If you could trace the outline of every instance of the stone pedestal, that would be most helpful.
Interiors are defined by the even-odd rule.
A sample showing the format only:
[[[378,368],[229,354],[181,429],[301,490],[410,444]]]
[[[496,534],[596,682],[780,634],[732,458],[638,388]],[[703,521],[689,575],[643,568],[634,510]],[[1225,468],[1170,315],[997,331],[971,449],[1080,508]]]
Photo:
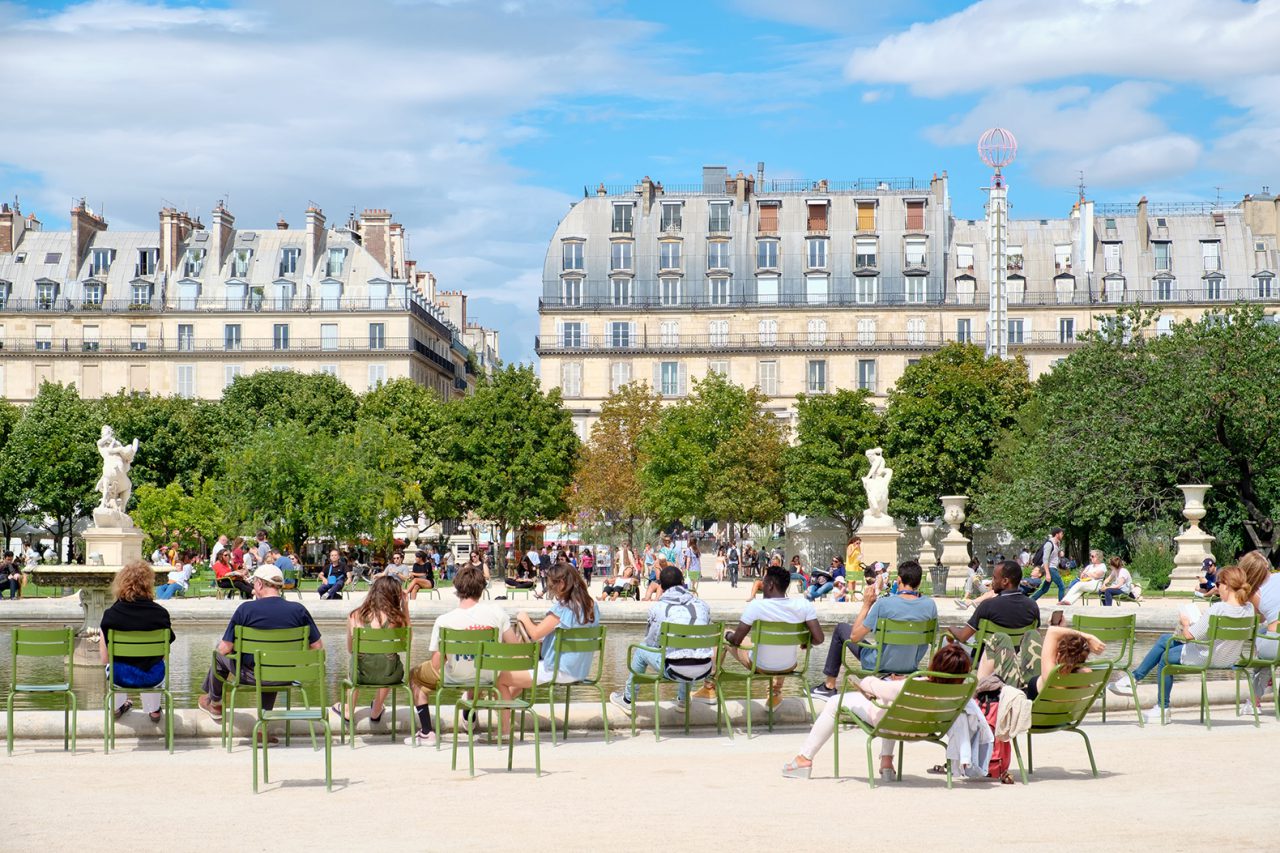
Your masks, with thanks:
[[[949,531],[942,541],[942,552],[938,563],[947,567],[949,584],[958,582],[962,584],[967,576],[967,570],[970,559],[969,540],[959,530],[966,517],[965,510],[968,500],[968,496],[944,496],[940,499],[944,508],[944,520],[950,527]]]
[[[1191,591],[1197,588],[1202,570],[1203,560],[1213,556],[1210,547],[1215,538],[1199,527],[1199,521],[1205,517],[1204,497],[1211,487],[1207,485],[1178,485],[1183,494],[1185,502],[1183,513],[1189,524],[1188,528],[1174,539],[1176,545],[1175,564],[1170,581],[1170,591]]]
[[[120,566],[142,558],[143,532],[135,527],[95,527],[85,529],[83,536],[85,546],[86,562],[91,565]]]
[[[861,540],[861,558],[864,565],[868,565],[873,562],[884,562],[892,569],[896,569],[899,559],[899,541],[903,534],[897,530],[890,517],[884,516],[875,523],[864,522],[857,533]]]

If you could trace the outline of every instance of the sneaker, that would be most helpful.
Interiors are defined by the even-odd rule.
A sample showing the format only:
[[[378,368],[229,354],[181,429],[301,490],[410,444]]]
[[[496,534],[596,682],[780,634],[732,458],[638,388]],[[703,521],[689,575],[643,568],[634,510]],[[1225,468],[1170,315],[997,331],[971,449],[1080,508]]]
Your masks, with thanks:
[[[1108,691],[1116,695],[1123,696],[1133,696],[1132,684],[1126,679],[1124,680],[1118,679],[1110,682],[1107,686]]]
[[[1206,597],[1206,594],[1202,591],[1196,589],[1193,593],[1194,596],[1202,599]]]
[[[435,746],[437,738],[435,731],[427,732],[418,731],[413,735],[405,739],[405,745],[413,746],[415,743],[419,746]]]
[[[1251,701],[1245,701],[1238,706],[1238,716],[1253,716],[1257,711]]]
[[[970,603],[962,599],[955,601],[957,608],[961,610],[966,610],[971,606]]]
[[[683,713],[687,707],[687,703],[686,699],[677,696],[675,700],[675,706],[676,710]]]
[[[837,695],[838,691],[835,687],[828,687],[825,682],[821,682],[810,689],[811,696],[829,699]]]
[[[785,764],[781,774],[786,778],[811,779],[812,768],[811,764],[803,767],[798,765],[793,761]]]
[[[632,713],[633,704],[622,691],[610,693],[610,703],[621,709],[629,715]]]
[[[1149,725],[1160,725],[1172,718],[1172,709],[1164,709],[1163,720],[1161,714],[1161,708],[1155,707],[1143,711],[1145,723]]]
[[[704,686],[698,690],[693,692],[692,698],[712,703],[716,702],[717,697],[716,688],[710,684],[704,684]]]
[[[222,718],[222,705],[213,702],[207,695],[203,695],[198,698],[198,706],[204,711],[216,722],[221,722]]]

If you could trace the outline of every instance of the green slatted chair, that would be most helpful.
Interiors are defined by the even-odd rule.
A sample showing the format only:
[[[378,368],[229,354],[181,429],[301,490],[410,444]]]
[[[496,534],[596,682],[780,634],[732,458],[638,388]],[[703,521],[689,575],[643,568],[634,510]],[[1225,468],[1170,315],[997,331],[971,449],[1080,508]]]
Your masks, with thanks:
[[[869,786],[875,788],[875,771],[872,746],[875,737],[898,742],[897,778],[901,781],[905,742],[928,742],[946,748],[945,736],[976,690],[976,675],[972,672],[962,676],[921,671],[913,674],[902,682],[901,692],[887,708],[879,723],[872,724],[842,708],[840,716],[850,720],[867,735],[866,750]],[[839,778],[840,719],[835,727],[834,759],[834,773]],[[946,761],[947,788],[952,788],[951,765]]]
[[[17,694],[60,694],[64,699],[64,750],[69,748],[74,754],[76,747],[77,704],[74,689],[74,633],[71,627],[50,629],[32,628],[14,628],[11,632],[10,682],[6,705],[7,724],[6,733],[8,755],[12,755],[14,739],[14,700]],[[62,658],[62,682],[18,683],[18,660],[23,657]]]
[[[474,658],[479,655],[484,642],[497,642],[500,638],[497,628],[457,629],[441,628],[438,645],[442,663],[439,685],[435,692],[434,705],[435,719],[439,722],[444,692],[449,691],[455,698],[455,702],[460,698],[463,692],[473,688],[472,679],[457,681],[447,679],[447,669],[445,665],[449,656],[460,656]],[[486,690],[493,690],[493,681],[491,678],[481,686]],[[441,738],[437,737],[437,752],[442,748]]]
[[[525,714],[534,710],[533,717],[536,776],[541,776],[540,753],[540,721],[531,699],[539,690],[538,678],[539,643],[525,643],[482,642],[475,663],[476,670],[471,699],[461,698],[455,703],[453,730],[452,770],[457,768],[458,737],[461,711],[465,709],[474,714],[481,710],[489,712],[491,721],[493,711],[521,712],[520,728],[523,732]],[[533,685],[521,695],[509,700],[498,698],[480,699],[487,685],[495,682],[498,675],[507,671],[533,671]],[[470,775],[475,776],[474,751],[475,725],[468,727],[468,754]],[[513,719],[508,734],[508,772],[512,769],[516,726]]]
[[[934,618],[929,620],[910,620],[878,619],[872,636],[874,641],[864,641],[852,647],[846,643],[845,654],[846,682],[850,675],[858,678],[888,674],[882,667],[886,646],[911,646],[926,647],[908,673],[892,673],[905,674],[915,671],[920,662],[930,660],[936,646],[938,621]],[[876,669],[866,670],[861,664],[860,651],[876,649]]]
[[[556,742],[555,694],[557,690],[564,689],[564,712],[563,731],[566,741],[568,736],[568,721],[571,691],[575,688],[593,688],[598,692],[601,709],[605,742],[609,742],[606,694],[601,681],[605,651],[607,629],[603,626],[572,628],[558,628],[554,631],[552,653],[546,667],[553,672],[559,672],[559,662],[562,654],[579,653],[590,653],[596,656],[594,673],[582,680],[571,682],[553,682],[540,685],[545,690],[550,711],[551,731],[553,746]],[[534,702],[540,701],[540,695],[535,695]]]
[[[638,704],[638,692],[640,684],[652,684],[655,740],[660,739],[659,698],[659,689],[662,683],[679,684],[683,681],[668,674],[667,660],[668,652],[679,649],[707,649],[711,650],[709,676],[714,673],[714,663],[720,659],[723,642],[724,624],[716,621],[708,625],[690,625],[668,622],[663,622],[660,627],[658,647],[652,647],[641,644],[631,644],[628,649],[626,660],[631,662],[635,650],[640,649],[661,654],[658,672],[646,671],[642,673],[630,672],[636,688],[632,697],[631,710],[632,736],[636,735],[636,708]],[[717,691],[717,734],[721,732],[723,722],[727,720],[722,692]],[[688,734],[691,701],[686,701],[684,712],[684,731]]]
[[[114,697],[116,693],[136,693],[159,692],[162,696],[166,743],[169,752],[173,754],[173,699],[169,688],[170,674],[169,656],[170,646],[170,629],[160,629],[149,631],[108,631],[106,639],[108,646],[108,660],[120,659],[162,657],[164,662],[164,679],[158,686],[144,688],[128,687],[115,683],[115,666],[105,675],[104,718],[104,755],[115,747],[115,730]]]
[[[348,705],[348,697],[352,694],[358,695],[359,691],[389,689],[391,706],[391,727],[390,738],[394,741],[396,736],[398,691],[403,690],[406,696],[406,707],[412,709],[413,699],[410,684],[410,654],[412,646],[412,630],[410,626],[394,628],[355,627],[352,632],[352,645],[348,677],[341,681],[341,705],[346,724],[339,726],[340,743],[345,736],[350,738],[352,748],[355,748],[355,717]],[[401,680],[392,684],[373,684],[360,681],[358,663],[361,655],[403,655]],[[417,738],[412,741],[417,747]]]
[[[260,652],[266,650],[307,650],[310,644],[308,626],[285,629],[256,629],[243,626],[235,626],[232,654],[227,656],[233,666],[225,678],[213,667],[213,677],[222,683],[223,708],[222,721],[222,740],[228,752],[232,752],[234,735],[233,717],[237,698],[243,690],[255,696],[255,684],[242,682],[239,675],[241,661],[244,655],[252,656],[255,661]],[[314,741],[314,729],[311,735]]]
[[[1129,678],[1139,726],[1145,726],[1143,711],[1137,697],[1137,685],[1132,673],[1134,649],[1136,638],[1136,616],[1132,614],[1121,616],[1091,616],[1077,613],[1072,615],[1072,626],[1075,630],[1091,634],[1106,644],[1107,648],[1103,656],[1089,658],[1090,667],[1105,663],[1111,666],[1113,673],[1123,674]],[[1107,690],[1101,695],[1102,723],[1106,723],[1107,703]]]
[[[1008,638],[1010,643],[1015,650],[1022,651],[1029,635],[1037,640],[1039,636],[1039,626],[1031,625],[1021,628],[1007,628],[985,619],[979,622],[978,630],[971,644],[974,651],[973,663],[975,670],[990,640],[994,635],[1002,635]]]
[[[1027,735],[1027,759],[1025,768],[1017,741],[1013,739],[1013,747],[1023,783],[1028,784],[1028,774],[1034,772],[1032,745],[1033,736],[1062,731],[1073,731],[1084,739],[1093,777],[1097,779],[1098,773],[1089,738],[1079,725],[1109,681],[1113,669],[1109,662],[1101,666],[1091,665],[1090,671],[1063,672],[1061,665],[1055,668],[1041,687],[1031,706],[1031,723]]]
[[[259,649],[255,658],[257,719],[253,727],[251,739],[253,755],[253,791],[258,793],[258,750],[262,751],[263,782],[269,782],[269,740],[266,727],[272,721],[284,721],[286,725],[286,739],[293,721],[307,722],[309,729],[320,723],[324,731],[325,773],[326,790],[332,792],[332,733],[327,716],[328,706],[326,689],[325,654],[323,649],[288,649],[279,643],[275,648]],[[263,695],[270,692],[285,693],[288,698],[286,710],[263,708]],[[292,697],[295,692],[301,694],[302,704],[294,708]]]
[[[721,663],[715,678],[717,689],[726,684],[740,683],[745,685],[746,729],[748,738],[752,737],[753,684],[759,679],[766,683],[766,705],[768,729],[773,730],[774,707],[768,702],[773,678],[791,678],[798,681],[809,707],[810,719],[814,718],[814,708],[807,682],[807,676],[812,638],[807,624],[778,622],[758,621],[752,624],[750,659],[753,667],[727,669],[728,659]],[[796,665],[788,670],[777,672],[756,669],[755,664],[759,650],[764,647],[789,647],[798,649]],[[733,731],[730,725],[729,731],[732,738]]]
[[[1270,673],[1276,717],[1280,721],[1280,666],[1280,651],[1273,657],[1261,656],[1257,643],[1264,640],[1273,642],[1280,646],[1280,633],[1267,633],[1264,625],[1258,624],[1252,644],[1240,661],[1235,671],[1237,712],[1240,704],[1239,682],[1241,678],[1249,678],[1251,669],[1264,669]],[[1252,703],[1260,710],[1262,695],[1254,695],[1252,681],[1249,682],[1249,690]]]
[[[1199,679],[1201,689],[1200,722],[1211,730],[1211,724],[1207,686],[1207,672],[1213,669],[1226,670],[1240,665],[1248,656],[1253,647],[1256,621],[1255,616],[1234,617],[1213,614],[1210,618],[1206,640],[1185,640],[1186,645],[1207,646],[1207,658],[1203,665],[1191,665],[1180,663],[1168,663],[1169,646],[1165,651],[1162,672],[1175,678],[1179,676],[1193,676]],[[1232,659],[1221,659],[1216,653],[1217,643],[1236,641],[1244,644],[1241,653]],[[1168,698],[1165,694],[1165,679],[1161,676],[1158,687],[1160,712],[1162,725],[1168,722],[1166,711]],[[1257,703],[1254,703],[1254,727],[1261,726]]]

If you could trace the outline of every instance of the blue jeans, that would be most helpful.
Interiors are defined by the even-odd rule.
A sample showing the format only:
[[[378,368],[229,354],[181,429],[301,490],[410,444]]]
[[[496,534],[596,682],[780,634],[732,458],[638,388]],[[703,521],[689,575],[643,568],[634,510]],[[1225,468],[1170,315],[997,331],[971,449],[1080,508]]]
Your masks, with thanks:
[[[1105,606],[1111,606],[1115,597],[1120,596],[1130,596],[1132,593],[1119,587],[1115,587],[1102,590],[1102,604]]]
[[[1164,656],[1168,648],[1167,663],[1179,663],[1185,646],[1183,641],[1175,638],[1170,634],[1164,634],[1159,638],[1140,664],[1132,673],[1135,679],[1140,681],[1154,669],[1161,684],[1160,692],[1162,700],[1160,704],[1167,709],[1173,681],[1172,676],[1164,675],[1163,670],[1166,660]]]
[[[157,587],[155,591],[155,598],[158,600],[165,600],[173,598],[175,594],[184,589],[179,584],[170,582]]]
[[[346,577],[342,577],[334,579],[330,579],[323,585],[319,587],[318,591],[320,599],[337,599],[342,591],[346,581]]]
[[[630,664],[630,672],[644,674],[649,668],[656,672],[660,671],[662,653],[637,648],[633,653]],[[677,696],[679,701],[686,701],[689,692],[690,682],[677,680]],[[625,697],[630,701],[634,699],[634,678],[629,677],[624,690]]]
[[[810,600],[815,600],[830,592],[834,587],[833,581],[820,584],[811,584],[805,596]]]
[[[1055,568],[1048,568],[1048,578],[1043,581],[1038,589],[1030,596],[1033,600],[1037,600],[1047,592],[1051,584],[1056,585],[1058,593],[1058,599],[1061,600],[1065,597],[1065,587],[1060,572]]]

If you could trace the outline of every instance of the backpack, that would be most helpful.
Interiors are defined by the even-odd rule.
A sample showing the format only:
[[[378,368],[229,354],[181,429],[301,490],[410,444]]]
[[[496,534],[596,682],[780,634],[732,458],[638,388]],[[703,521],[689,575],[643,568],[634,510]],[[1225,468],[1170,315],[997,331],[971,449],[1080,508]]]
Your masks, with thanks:
[[[1032,556],[1031,561],[1031,565],[1035,567],[1044,567],[1046,550],[1046,546],[1050,546],[1052,540],[1046,540],[1037,550]],[[1056,543],[1051,546],[1056,548]]]
[[[992,745],[992,751],[988,766],[988,777],[996,779],[1003,777],[1010,767],[1011,751],[1011,742],[996,740]],[[999,709],[999,700],[979,702],[988,724],[993,732],[996,728]]]

